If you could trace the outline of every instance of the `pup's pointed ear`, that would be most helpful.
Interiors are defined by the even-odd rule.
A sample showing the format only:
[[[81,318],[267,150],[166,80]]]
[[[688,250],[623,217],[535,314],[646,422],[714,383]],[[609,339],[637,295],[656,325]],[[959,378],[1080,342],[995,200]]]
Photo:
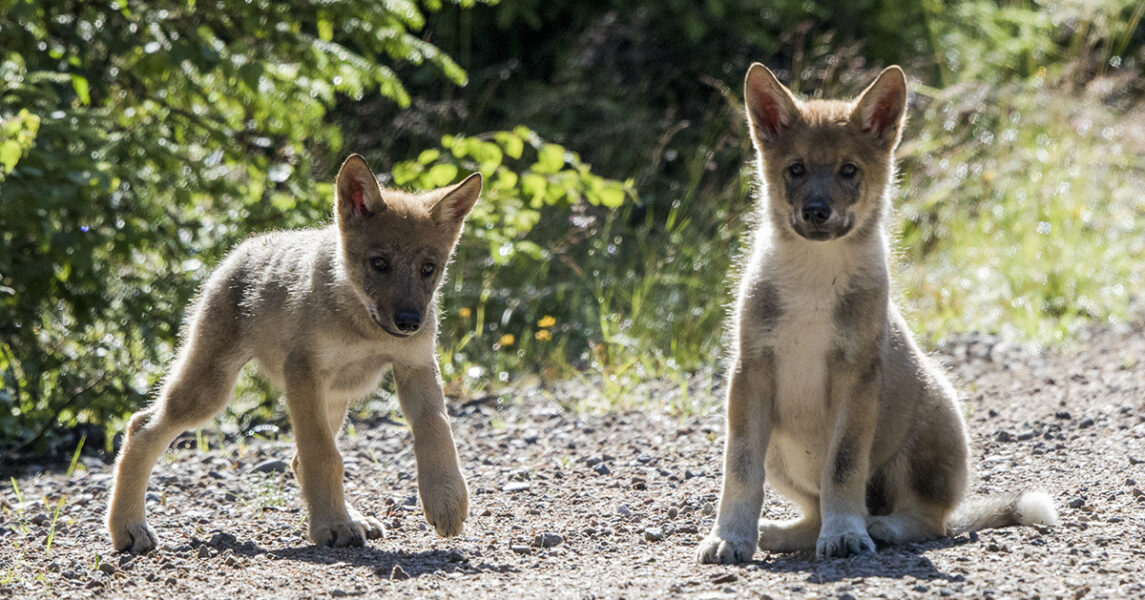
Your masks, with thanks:
[[[430,209],[431,214],[435,222],[440,225],[448,223],[459,227],[478,199],[482,188],[483,179],[480,173],[474,173],[448,190]]]
[[[749,69],[745,78],[745,105],[752,136],[759,144],[772,143],[799,118],[799,110],[797,102],[788,89],[780,83],[773,73],[763,64],[753,63]]]
[[[905,75],[899,66],[892,66],[883,70],[877,79],[860,95],[852,114],[852,121],[859,125],[863,131],[875,137],[880,146],[890,149],[894,148],[900,140],[906,112],[907,91]]]
[[[363,157],[357,154],[352,154],[343,163],[336,178],[335,187],[335,200],[336,214],[339,222],[348,222],[349,220],[367,218],[386,209],[386,205],[376,178]]]

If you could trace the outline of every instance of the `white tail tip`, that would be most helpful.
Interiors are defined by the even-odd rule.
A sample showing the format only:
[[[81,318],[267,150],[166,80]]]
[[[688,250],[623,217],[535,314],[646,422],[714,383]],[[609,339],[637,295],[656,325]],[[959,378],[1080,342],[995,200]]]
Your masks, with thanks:
[[[1047,493],[1039,491],[1024,492],[1016,503],[1015,508],[1021,525],[1039,525],[1054,526],[1059,523],[1059,518],[1051,498]]]

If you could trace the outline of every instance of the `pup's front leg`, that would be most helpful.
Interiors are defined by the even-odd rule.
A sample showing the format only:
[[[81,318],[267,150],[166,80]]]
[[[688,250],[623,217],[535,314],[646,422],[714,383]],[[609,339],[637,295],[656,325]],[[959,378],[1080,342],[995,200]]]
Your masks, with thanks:
[[[870,358],[857,364],[838,362],[831,368],[830,401],[833,410],[829,449],[820,480],[822,525],[816,546],[817,558],[843,557],[875,551],[875,546],[866,529],[866,487],[869,471],[870,453],[878,417],[878,397],[881,374],[880,364],[877,358]]]
[[[468,512],[468,494],[465,480],[462,474],[445,404],[443,391],[436,361],[431,361],[428,366],[394,364],[393,370],[400,404],[413,433],[419,492],[427,520],[443,538],[460,534]]]
[[[286,401],[295,436],[297,452],[292,465],[299,481],[309,514],[309,537],[317,545],[336,547],[364,545],[368,533],[361,520],[355,521],[345,503],[343,485],[344,463],[335,443],[335,431],[331,426],[321,390],[317,387],[319,379],[304,359],[288,359],[286,382]]]
[[[771,409],[774,393],[774,362],[769,356],[751,359],[741,355],[736,361],[730,377],[727,405],[727,434],[723,483],[717,519],[712,531],[701,543],[697,552],[697,560],[701,563],[732,563],[750,561],[757,545],[758,521],[764,497],[763,487],[765,478],[764,458],[771,431]]]

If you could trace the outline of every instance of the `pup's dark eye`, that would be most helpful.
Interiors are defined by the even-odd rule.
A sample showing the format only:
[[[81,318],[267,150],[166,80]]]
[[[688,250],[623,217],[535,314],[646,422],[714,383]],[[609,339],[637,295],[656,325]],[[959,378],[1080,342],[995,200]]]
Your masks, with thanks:
[[[795,177],[799,177],[803,175],[805,171],[803,164],[799,163],[794,163],[788,167],[788,171],[791,176]]]
[[[380,273],[388,272],[390,268],[388,261],[383,257],[378,256],[370,259],[370,265],[373,270]]]
[[[852,178],[856,175],[858,170],[856,166],[852,164],[848,163],[842,166],[840,170],[841,176],[848,179]]]
[[[421,273],[423,277],[431,277],[435,272],[437,266],[433,263],[427,262],[422,265],[421,269]]]

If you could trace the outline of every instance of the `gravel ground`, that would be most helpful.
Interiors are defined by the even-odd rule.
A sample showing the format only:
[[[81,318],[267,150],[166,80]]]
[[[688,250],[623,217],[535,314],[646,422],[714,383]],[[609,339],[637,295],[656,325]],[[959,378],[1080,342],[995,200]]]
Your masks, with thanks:
[[[150,522],[160,536],[160,549],[142,557],[114,554],[102,523],[111,467],[98,457],[87,458],[69,478],[65,466],[8,466],[0,494],[0,598],[122,598],[499,597],[578,598],[698,597],[703,598],[932,598],[1145,598],[1145,436],[1145,339],[1140,325],[1105,328],[1086,333],[1076,350],[1061,354],[1038,354],[975,336],[939,350],[965,400],[977,474],[971,490],[978,495],[1034,486],[1051,492],[1063,520],[1058,528],[1011,528],[889,549],[864,557],[819,561],[807,556],[755,554],[756,562],[738,566],[699,566],[693,559],[696,545],[712,524],[718,494],[723,423],[719,412],[697,417],[671,417],[656,408],[681,391],[679,385],[651,382],[639,393],[656,399],[647,410],[599,415],[576,414],[564,409],[596,394],[592,381],[518,389],[511,399],[485,398],[454,406],[454,426],[471,492],[470,517],[462,536],[444,541],[428,528],[418,505],[408,428],[384,413],[357,423],[341,443],[346,459],[348,497],[361,511],[382,517],[388,536],[354,549],[320,549],[307,543],[298,487],[287,466],[292,450],[288,436],[265,439],[237,436],[201,454],[192,435],[183,437],[155,469],[148,504]],[[696,376],[693,394],[721,394],[719,378]],[[793,517],[791,506],[769,493],[765,514]]]

